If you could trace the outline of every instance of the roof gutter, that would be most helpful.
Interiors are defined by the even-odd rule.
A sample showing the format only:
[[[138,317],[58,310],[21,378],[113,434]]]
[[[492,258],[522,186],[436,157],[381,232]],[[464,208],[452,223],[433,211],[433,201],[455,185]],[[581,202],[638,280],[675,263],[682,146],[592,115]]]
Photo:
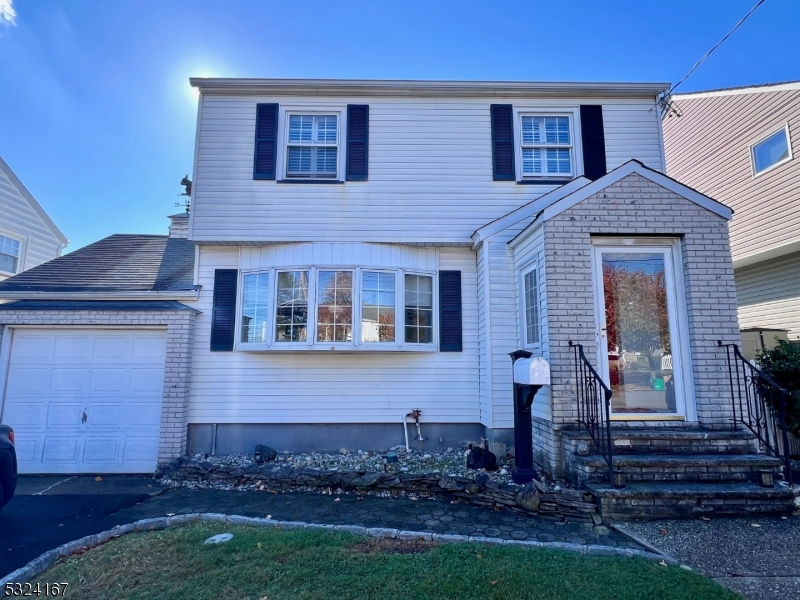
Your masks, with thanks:
[[[188,290],[184,291],[149,291],[105,292],[101,291],[81,292],[54,292],[32,291],[0,291],[0,299],[19,300],[107,300],[164,300],[187,301],[197,301],[199,296],[199,290]]]
[[[225,78],[190,78],[190,83],[204,94],[215,94],[317,96],[428,97],[455,97],[516,98],[532,97],[623,96],[652,98],[670,88],[670,83],[575,82],[529,82],[495,81],[387,80],[284,79]]]

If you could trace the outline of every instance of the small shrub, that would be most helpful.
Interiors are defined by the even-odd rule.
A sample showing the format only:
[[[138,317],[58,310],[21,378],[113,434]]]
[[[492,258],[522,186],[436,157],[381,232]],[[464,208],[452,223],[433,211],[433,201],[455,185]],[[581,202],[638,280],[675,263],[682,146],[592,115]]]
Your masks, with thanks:
[[[787,408],[787,422],[789,430],[796,436],[800,437],[800,345],[790,343],[785,340],[778,339],[775,347],[771,349],[762,349],[757,352],[756,360],[762,371],[776,383],[785,389],[791,394]]]

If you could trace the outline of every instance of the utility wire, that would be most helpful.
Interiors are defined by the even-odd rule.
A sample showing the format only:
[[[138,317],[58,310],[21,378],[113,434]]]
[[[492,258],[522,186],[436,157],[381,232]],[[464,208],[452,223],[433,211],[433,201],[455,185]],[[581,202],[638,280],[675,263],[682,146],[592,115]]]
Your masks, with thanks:
[[[735,32],[766,0],[759,0],[742,19],[736,24],[732,30],[728,33],[714,46],[700,58],[697,62],[681,80],[670,88],[670,90],[663,96],[668,99],[672,92],[686,80],[711,54]]]

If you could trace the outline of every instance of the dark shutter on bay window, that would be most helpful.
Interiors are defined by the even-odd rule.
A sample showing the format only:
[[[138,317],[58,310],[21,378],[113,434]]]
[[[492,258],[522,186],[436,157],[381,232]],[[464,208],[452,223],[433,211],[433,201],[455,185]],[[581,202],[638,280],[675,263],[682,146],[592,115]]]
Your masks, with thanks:
[[[498,181],[516,181],[515,165],[515,154],[513,128],[513,112],[512,105],[494,104],[490,106],[493,166],[493,180]]]
[[[602,105],[580,105],[581,133],[584,173],[585,177],[595,181],[606,174],[607,170]]]
[[[369,115],[369,105],[347,105],[347,112],[346,181],[366,181],[368,177]]]
[[[276,180],[276,171],[278,116],[278,104],[257,104],[253,179]]]
[[[210,351],[232,351],[234,344],[237,284],[238,280],[238,271],[234,269],[216,269],[214,279],[213,300]]]
[[[462,352],[462,305],[461,282],[461,271],[439,271],[439,300],[440,352]]]

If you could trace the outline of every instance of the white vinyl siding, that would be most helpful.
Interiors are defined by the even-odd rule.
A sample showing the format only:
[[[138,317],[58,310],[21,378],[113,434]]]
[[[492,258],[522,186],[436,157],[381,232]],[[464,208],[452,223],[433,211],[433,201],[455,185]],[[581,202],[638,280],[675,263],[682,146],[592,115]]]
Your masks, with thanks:
[[[191,239],[213,243],[287,242],[304,241],[465,244],[476,229],[553,189],[549,185],[517,186],[512,182],[493,182],[492,167],[490,104],[494,102],[523,106],[522,100],[510,98],[483,99],[361,98],[265,97],[204,95],[201,102],[196,168],[193,190]],[[369,180],[338,185],[285,185],[253,179],[253,152],[256,103],[273,102],[295,109],[307,105],[309,113],[330,114],[343,110],[347,103],[369,104]],[[588,102],[603,103],[608,170],[634,158],[657,170],[663,170],[658,111],[652,110],[653,99],[524,99],[526,111],[533,105],[556,112]],[[346,130],[345,115],[339,115],[340,133]],[[515,135],[519,135],[519,120],[515,120]],[[340,144],[340,164],[344,153]]]
[[[418,406],[423,412],[425,421],[432,423],[479,423],[477,309],[475,253],[466,248],[436,248],[381,244],[309,244],[299,243],[258,247],[201,246],[198,265],[199,301],[191,304],[203,313],[197,315],[192,356],[192,383],[188,410],[190,423],[391,423],[397,425],[398,443],[402,440],[400,417]],[[373,272],[389,268],[421,271],[460,270],[462,274],[463,351],[448,353],[414,352],[265,352],[210,352],[209,347],[213,292],[214,270],[223,268],[252,269],[314,263],[337,265],[358,262]]]
[[[800,252],[734,270],[740,328],[775,328],[788,330],[788,337],[793,340],[800,339]]]
[[[17,260],[16,272],[21,272],[43,263],[60,255],[60,241],[4,172],[0,169],[0,235],[7,237],[20,242],[19,253]],[[11,275],[0,265],[0,281]]]
[[[800,162],[792,159],[779,167],[754,176],[750,147],[784,126],[788,126],[791,147],[797,149],[800,142],[800,90],[771,91],[765,90],[759,92],[699,98],[676,98],[675,102],[683,116],[664,120],[664,135],[670,176],[731,207],[736,212],[730,224],[731,246],[734,262],[743,259],[758,260],[759,254],[776,250],[800,240]]]

